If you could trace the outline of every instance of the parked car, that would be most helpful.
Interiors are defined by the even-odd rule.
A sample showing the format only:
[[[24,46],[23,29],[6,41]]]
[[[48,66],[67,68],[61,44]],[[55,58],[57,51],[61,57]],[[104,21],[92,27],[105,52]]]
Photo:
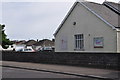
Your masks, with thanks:
[[[34,52],[36,51],[30,48],[24,48],[17,51],[22,52]]]
[[[46,51],[50,52],[53,51],[52,47],[42,47],[37,50],[38,51]]]
[[[42,51],[50,51],[48,52],[53,51],[52,47],[44,47],[43,46]]]

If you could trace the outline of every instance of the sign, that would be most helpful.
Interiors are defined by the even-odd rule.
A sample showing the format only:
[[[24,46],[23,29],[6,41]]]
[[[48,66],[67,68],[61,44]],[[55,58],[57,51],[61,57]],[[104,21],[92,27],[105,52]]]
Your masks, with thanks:
[[[94,40],[94,48],[103,48],[103,37],[95,37]]]

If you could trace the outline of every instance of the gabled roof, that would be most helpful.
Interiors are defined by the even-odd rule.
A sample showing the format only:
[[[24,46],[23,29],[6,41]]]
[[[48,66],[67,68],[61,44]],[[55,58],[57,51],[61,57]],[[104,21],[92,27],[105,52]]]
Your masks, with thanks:
[[[11,41],[17,45],[22,45],[26,43],[26,41],[24,40],[20,41]]]
[[[120,16],[120,3],[107,2],[104,2],[103,4],[110,8],[114,11],[118,13],[119,13]]]
[[[61,28],[62,26],[65,22],[73,10],[77,4],[79,2],[75,2],[70,10],[61,23],[56,31],[53,35],[56,36],[56,35]]]
[[[25,43],[27,46],[31,46],[37,42],[38,41],[32,40],[30,40]]]
[[[119,22],[117,21],[119,21],[118,18],[120,19],[120,13],[119,15],[120,9],[120,4],[118,3],[109,2],[105,2],[102,4],[100,4],[92,2],[75,2],[74,4],[64,19],[56,31],[54,35],[55,37],[57,33],[58,33],[62,26],[65,22],[73,10],[77,4],[81,4],[83,6],[95,15],[107,24],[114,29],[119,28],[120,28]]]
[[[118,22],[119,12],[119,8],[117,8],[118,4],[120,7],[120,4],[109,2],[104,2],[103,4],[99,4],[90,2],[84,2],[83,4],[85,5],[93,11],[98,15],[104,19],[106,21],[115,27],[115,28],[120,27],[119,25],[118,27]],[[112,5],[113,3],[114,7]],[[116,5],[116,6],[115,7],[115,5]],[[111,8],[110,9],[110,7],[111,7]]]
[[[33,45],[38,46],[45,46],[43,45],[48,46],[54,46],[54,42],[50,40],[46,39],[42,39],[44,40],[41,40]]]

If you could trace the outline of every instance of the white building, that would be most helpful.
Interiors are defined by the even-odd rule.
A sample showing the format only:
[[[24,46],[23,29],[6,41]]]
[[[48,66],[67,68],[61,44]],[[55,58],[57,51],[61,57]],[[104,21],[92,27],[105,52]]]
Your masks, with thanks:
[[[1,44],[0,46],[0,51],[3,51],[1,50],[6,51],[12,51],[13,49],[11,46],[13,45],[8,45],[8,48],[6,49],[2,48]]]
[[[3,49],[1,45],[0,46],[0,51],[2,51],[2,49]]]
[[[54,35],[55,37],[55,51],[58,52],[120,52],[120,26],[118,22],[118,18],[120,18],[120,11],[118,7],[119,6],[120,8],[120,4],[109,2],[105,2],[102,4],[95,3],[91,2],[75,2],[74,4],[62,22],[59,27],[56,31]]]

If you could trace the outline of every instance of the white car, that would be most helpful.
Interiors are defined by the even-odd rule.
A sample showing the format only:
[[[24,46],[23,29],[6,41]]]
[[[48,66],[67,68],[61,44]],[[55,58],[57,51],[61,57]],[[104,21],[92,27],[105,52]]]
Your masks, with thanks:
[[[18,50],[21,52],[36,52],[32,49],[30,48],[24,48],[22,49]]]
[[[44,47],[43,46],[42,51],[52,51],[52,48],[50,47]]]

